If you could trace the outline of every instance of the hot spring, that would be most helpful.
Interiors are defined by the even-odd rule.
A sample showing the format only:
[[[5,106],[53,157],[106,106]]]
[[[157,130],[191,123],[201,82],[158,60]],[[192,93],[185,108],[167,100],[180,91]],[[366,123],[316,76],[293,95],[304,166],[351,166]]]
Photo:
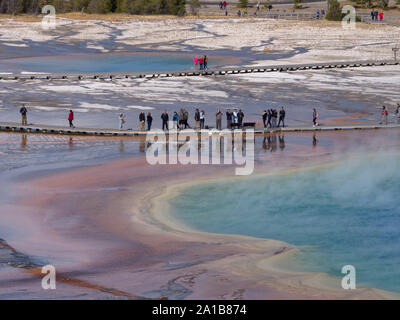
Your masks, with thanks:
[[[146,53],[128,53],[91,54],[79,54],[64,56],[47,56],[7,59],[0,60],[0,72],[33,72],[56,73],[78,73],[101,72],[133,72],[183,70],[193,68],[193,55],[188,54]],[[208,66],[210,67],[227,64],[227,60],[220,57],[209,57]]]
[[[400,174],[399,167],[400,153],[386,153],[364,155],[324,167],[301,169],[295,172],[270,175],[257,175],[252,177],[199,184],[184,189],[179,195],[169,200],[171,214],[189,226],[198,230],[214,233],[234,234],[281,240],[300,247],[300,252],[290,264],[295,270],[324,272],[337,277],[342,277],[341,270],[343,266],[349,264],[356,267],[357,287],[372,287],[400,292]]]

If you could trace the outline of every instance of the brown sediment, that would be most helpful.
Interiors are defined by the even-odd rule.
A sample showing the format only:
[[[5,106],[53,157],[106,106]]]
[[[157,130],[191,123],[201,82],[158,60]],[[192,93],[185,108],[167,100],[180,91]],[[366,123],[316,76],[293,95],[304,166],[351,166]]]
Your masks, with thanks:
[[[324,122],[328,123],[341,124],[345,123],[348,124],[361,124],[366,122],[361,120],[356,120],[362,117],[363,117],[371,115],[370,113],[361,112],[359,113],[355,113],[342,117],[334,118],[330,118],[324,121]]]
[[[229,166],[196,166],[168,165],[150,166],[142,156],[94,166],[47,174],[33,178],[13,186],[16,195],[24,195],[0,210],[8,217],[10,225],[24,222],[26,236],[20,240],[14,240],[12,246],[22,252],[28,252],[34,256],[46,257],[46,261],[56,267],[59,281],[68,286],[56,290],[58,294],[69,295],[68,285],[89,293],[85,298],[100,297],[89,292],[99,292],[104,298],[110,295],[123,298],[192,299],[335,299],[392,298],[398,296],[376,289],[359,289],[350,292],[338,288],[337,282],[323,274],[287,271],[279,267],[278,262],[296,253],[297,249],[289,244],[279,241],[232,235],[211,234],[192,230],[173,218],[167,207],[167,199],[192,184],[219,179],[242,179],[233,176],[233,168]],[[271,153],[267,164],[255,170],[258,174],[277,166],[276,173],[289,172],[305,164],[326,163],[331,160],[332,149],[321,147],[314,149],[291,145],[291,152]],[[33,287],[28,287],[34,296],[40,297],[44,293]],[[347,136],[343,133],[325,133],[327,137]],[[348,139],[338,139],[339,146],[348,143]],[[40,272],[37,268],[29,272],[37,277]],[[0,293],[11,289],[5,289],[0,287]],[[309,133],[302,136],[313,137]]]

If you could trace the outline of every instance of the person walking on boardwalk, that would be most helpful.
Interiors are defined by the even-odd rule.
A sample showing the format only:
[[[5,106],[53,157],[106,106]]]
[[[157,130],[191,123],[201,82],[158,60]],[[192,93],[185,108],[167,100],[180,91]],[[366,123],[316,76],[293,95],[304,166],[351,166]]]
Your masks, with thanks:
[[[203,59],[204,69],[208,69],[208,57],[205,55]]]
[[[282,121],[282,127],[285,127],[285,123],[284,122],[286,113],[283,106],[282,106],[280,111],[279,113],[279,117],[278,128],[280,125]]]
[[[189,114],[187,110],[185,109],[184,108],[183,112],[184,128],[187,129],[185,128],[190,128],[190,124],[189,126],[188,121]]]
[[[318,126],[318,121],[317,123],[319,116],[317,112],[315,107],[313,110],[313,127]]]
[[[200,70],[203,70],[204,68],[204,61],[202,57],[201,58],[200,56],[199,61]]]
[[[74,114],[72,110],[70,110],[69,113],[68,119],[69,123],[69,127],[72,128],[74,128],[73,122],[74,118]]]
[[[141,131],[145,131],[145,121],[146,119],[144,111],[143,111],[139,114],[140,130]]]
[[[232,127],[232,119],[233,115],[230,109],[228,108],[226,112],[227,126],[228,129],[231,129]]]
[[[263,127],[266,128],[266,126],[267,118],[268,114],[266,110],[264,110],[262,116],[263,123]]]
[[[218,109],[216,113],[216,129],[218,130],[222,130],[222,113],[220,109]]]
[[[244,114],[240,108],[237,114],[239,127],[242,127],[243,124]]]
[[[150,112],[148,112],[146,120],[147,120],[147,130],[150,131],[151,129],[153,118]]]
[[[184,125],[184,112],[182,108],[181,108],[178,115],[178,119],[179,129],[183,129]]]
[[[194,66],[194,70],[198,70],[198,58],[196,57],[193,58]]]
[[[194,122],[193,129],[197,129],[200,128],[200,113],[199,109],[196,109],[195,111],[194,118]]]
[[[22,125],[27,125],[27,109],[25,105],[26,104],[23,104],[19,111],[21,115],[22,119]]]
[[[276,109],[272,109],[272,127],[276,128],[277,127],[278,113]]]
[[[238,122],[238,112],[236,108],[233,110],[233,123],[235,124],[235,128],[237,126]]]
[[[382,108],[381,115],[381,119],[379,123],[379,124],[383,124],[387,125],[388,123],[388,111],[386,107],[387,106],[383,106]]]
[[[400,122],[400,103],[398,103],[396,109],[395,113],[397,117],[397,122]]]
[[[271,129],[272,127],[272,122],[271,124],[272,116],[272,109],[268,109],[267,112],[267,126],[265,127],[268,127],[268,124]]]
[[[200,115],[200,129],[204,129],[205,127],[205,114],[204,110],[201,110]]]
[[[177,130],[178,128],[178,122],[179,116],[178,118],[178,113],[175,111],[173,115],[173,129]]]
[[[169,130],[168,126],[168,122],[169,118],[168,114],[166,110],[165,109],[161,116],[162,122],[162,130],[167,130],[167,131]]]
[[[384,14],[382,10],[379,12],[379,20],[382,21],[383,19]]]
[[[119,129],[122,130],[124,125],[126,121],[125,122],[125,117],[123,113],[120,113],[119,118]]]

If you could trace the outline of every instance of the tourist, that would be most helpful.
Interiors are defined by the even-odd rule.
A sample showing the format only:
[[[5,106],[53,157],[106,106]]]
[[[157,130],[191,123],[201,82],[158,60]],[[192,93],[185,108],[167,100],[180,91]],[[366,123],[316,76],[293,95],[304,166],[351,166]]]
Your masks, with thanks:
[[[228,12],[229,11],[225,10],[225,16],[228,16]]]
[[[257,4],[256,9],[257,7],[256,11],[259,11],[260,9],[260,3],[258,0]]]
[[[200,129],[204,129],[205,127],[205,114],[204,110],[201,110],[200,117]]]
[[[237,14],[239,18],[240,16],[241,18],[241,10],[238,10]]]
[[[169,118],[168,114],[166,110],[165,109],[161,116],[162,122],[162,130],[169,130],[168,126],[168,122]]]
[[[237,114],[239,127],[242,127],[244,116],[244,114],[240,108]]]
[[[194,64],[194,70],[198,70],[198,58],[196,57],[193,58]]]
[[[223,7],[226,11],[227,3],[225,0],[223,3]]]
[[[272,113],[271,117],[272,127],[275,128],[277,127],[278,113],[276,109],[272,109]]]
[[[272,109],[268,109],[267,112],[267,127],[268,129],[268,124],[271,129],[272,127],[272,122],[271,124],[272,116]]]
[[[139,116],[140,126],[140,131],[145,131],[145,121],[146,119],[144,111],[142,111]]]
[[[194,122],[193,129],[198,129],[200,126],[200,113],[199,109],[196,109],[195,111],[194,118]]]
[[[208,57],[205,55],[203,59],[204,69],[208,69]]]
[[[379,123],[380,124],[386,124],[387,126],[388,122],[388,111],[386,107],[387,106],[383,106],[382,108],[381,115],[381,119]]]
[[[237,126],[238,122],[238,112],[236,108],[235,108],[233,112],[233,123],[235,124],[235,128]]]
[[[25,105],[26,104],[23,104],[19,111],[21,115],[22,119],[22,125],[27,125],[27,109]]]
[[[263,127],[266,128],[266,126],[267,118],[268,114],[266,110],[264,110],[262,115],[263,123]]]
[[[382,10],[379,12],[379,20],[382,21],[383,19],[384,14]]]
[[[119,129],[122,130],[125,123],[125,117],[123,113],[120,113],[119,118]]]
[[[183,113],[184,127],[185,129],[190,128],[189,124],[188,123],[188,119],[189,115],[187,110],[185,109],[184,108]]]
[[[375,15],[375,11],[373,8],[370,14],[371,16],[371,20],[374,20]]]
[[[148,112],[147,117],[147,130],[150,131],[151,129],[153,118],[150,112]]]
[[[218,130],[222,130],[222,113],[220,109],[218,109],[216,115],[216,129]]]
[[[396,108],[395,115],[397,115],[397,121],[399,124],[400,120],[400,103],[398,103]]]
[[[319,10],[317,10],[316,15],[317,19],[321,18],[320,17],[320,13]]]
[[[282,127],[285,127],[284,121],[286,113],[283,106],[282,106],[280,111],[279,113],[279,117],[278,128],[280,125],[282,121]]]
[[[377,9],[375,12],[375,18],[376,22],[378,19],[378,15],[379,13]]]
[[[232,127],[232,117],[233,115],[230,109],[228,108],[226,112],[227,126],[228,129],[231,129]]]
[[[272,7],[271,3],[268,7],[268,10],[271,11]]]
[[[318,112],[317,114],[316,108],[313,108],[313,127],[318,126],[318,122],[317,121],[319,117]]]
[[[178,120],[179,116],[178,118],[178,113],[175,111],[173,115],[173,129],[177,130],[178,128]]]
[[[199,64],[200,70],[203,70],[204,68],[203,62],[203,58],[201,56],[199,59]]]
[[[178,115],[178,119],[179,129],[183,129],[184,127],[184,112],[182,108],[181,108]]]
[[[220,1],[219,6],[222,11],[223,8],[223,3],[224,2]]]
[[[72,128],[74,128],[73,122],[74,118],[74,114],[72,110],[70,110],[69,113],[68,119],[69,123],[69,127]]]

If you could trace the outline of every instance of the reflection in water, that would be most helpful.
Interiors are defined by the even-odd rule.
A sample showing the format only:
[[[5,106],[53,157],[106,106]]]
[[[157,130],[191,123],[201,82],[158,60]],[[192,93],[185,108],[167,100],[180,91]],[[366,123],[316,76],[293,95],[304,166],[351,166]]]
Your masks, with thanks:
[[[27,143],[27,136],[26,134],[22,134],[21,137],[21,149],[24,150],[26,149]]]
[[[269,136],[264,136],[263,141],[263,149],[266,150],[270,150],[270,152],[275,152],[277,151],[278,143],[278,139],[276,135],[267,135]],[[280,135],[279,138],[279,147],[282,152],[285,148],[285,144],[284,135]]]
[[[315,133],[314,132],[313,139],[313,148],[317,147],[319,141],[318,141]]]
[[[120,139],[119,150],[120,153],[124,153],[125,149],[124,151],[125,148],[124,147],[124,142],[125,141],[121,140]]]
[[[285,148],[285,142],[284,137],[285,136],[281,135],[279,137],[279,146],[281,151],[283,151]]]
[[[70,137],[68,143],[69,149],[72,150],[73,150],[73,146],[74,142],[72,137]]]

